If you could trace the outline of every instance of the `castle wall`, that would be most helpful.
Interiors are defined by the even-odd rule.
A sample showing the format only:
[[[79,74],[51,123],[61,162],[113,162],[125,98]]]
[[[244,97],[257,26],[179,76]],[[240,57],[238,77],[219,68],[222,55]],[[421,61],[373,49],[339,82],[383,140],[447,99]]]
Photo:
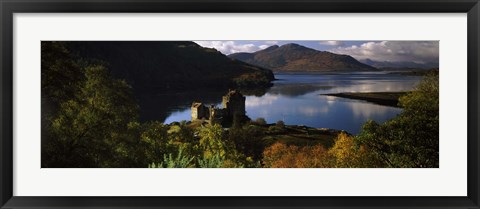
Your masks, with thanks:
[[[246,98],[240,93],[236,91],[230,91],[228,94],[222,97],[222,101],[223,109],[213,107],[215,106],[207,107],[200,103],[193,103],[191,108],[191,112],[192,120],[196,120],[204,118],[209,120],[211,124],[220,124],[228,126],[232,123],[234,116],[246,116],[245,106],[245,102]]]
[[[244,115],[246,114],[245,107],[245,102],[246,98],[240,93],[235,91],[232,91],[222,98],[222,102],[223,106],[228,112],[230,116],[239,115]]]
[[[200,103],[194,103],[192,106],[191,110],[191,114],[192,120],[204,119],[208,119],[210,114],[209,113],[209,109],[202,104]]]

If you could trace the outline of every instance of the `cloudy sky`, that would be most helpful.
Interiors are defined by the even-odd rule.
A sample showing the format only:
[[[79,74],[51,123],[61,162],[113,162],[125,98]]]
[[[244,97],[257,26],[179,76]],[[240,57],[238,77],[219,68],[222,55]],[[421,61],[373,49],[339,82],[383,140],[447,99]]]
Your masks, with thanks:
[[[194,41],[198,44],[204,47],[214,48],[226,55],[239,52],[254,52],[268,47],[274,45],[279,45],[279,46],[290,43],[296,43],[311,48],[322,51],[328,51],[339,54],[345,54],[350,55],[360,60],[369,59],[377,61],[402,62],[407,61],[405,62],[427,63],[432,62],[437,63],[439,56],[439,41]]]

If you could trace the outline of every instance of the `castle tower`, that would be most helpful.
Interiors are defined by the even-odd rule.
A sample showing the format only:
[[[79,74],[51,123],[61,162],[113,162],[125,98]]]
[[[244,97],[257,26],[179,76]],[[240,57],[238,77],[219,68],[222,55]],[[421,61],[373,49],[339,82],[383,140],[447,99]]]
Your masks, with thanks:
[[[222,100],[223,108],[225,108],[229,116],[239,115],[243,117],[246,113],[245,108],[245,102],[246,98],[239,92],[235,90],[229,92],[227,95],[223,96]]]
[[[191,113],[192,121],[194,120],[203,119],[201,118],[208,119],[210,114],[210,113],[209,109],[202,104],[203,103],[194,102],[191,107]]]

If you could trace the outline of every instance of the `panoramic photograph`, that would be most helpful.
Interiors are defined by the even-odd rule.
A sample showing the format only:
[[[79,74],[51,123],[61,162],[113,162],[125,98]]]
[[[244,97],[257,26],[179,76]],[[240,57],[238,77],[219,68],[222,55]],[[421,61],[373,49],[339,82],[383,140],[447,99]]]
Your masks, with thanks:
[[[308,168],[439,168],[439,41],[341,40],[233,40],[193,41],[41,41],[41,168]]]

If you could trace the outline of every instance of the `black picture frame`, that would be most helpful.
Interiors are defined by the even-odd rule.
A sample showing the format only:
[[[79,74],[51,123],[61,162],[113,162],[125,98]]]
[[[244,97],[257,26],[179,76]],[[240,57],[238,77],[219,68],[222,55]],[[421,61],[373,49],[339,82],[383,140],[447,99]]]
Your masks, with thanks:
[[[0,132],[1,136],[0,151],[0,205],[4,208],[138,208],[311,208],[472,208],[479,208],[479,153],[479,127],[478,129],[480,81],[479,66],[479,20],[480,6],[478,0],[410,0],[406,1],[396,0],[291,0],[232,0],[228,1],[214,0],[89,0],[82,1],[77,0],[0,0],[1,18],[1,51],[0,62],[1,66],[0,83],[0,113],[1,121]],[[468,13],[468,180],[468,195],[464,197],[305,197],[29,197],[13,196],[13,153],[12,149],[13,139],[13,79],[13,13],[156,13],[199,13],[203,12],[224,13],[255,13],[259,12],[272,13],[288,12],[295,13],[419,13]]]

